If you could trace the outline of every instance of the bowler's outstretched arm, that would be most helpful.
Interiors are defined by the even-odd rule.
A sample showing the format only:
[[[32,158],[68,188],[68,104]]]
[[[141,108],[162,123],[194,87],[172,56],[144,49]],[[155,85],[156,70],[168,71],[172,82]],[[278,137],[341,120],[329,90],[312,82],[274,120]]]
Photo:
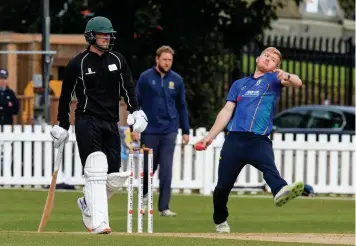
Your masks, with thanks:
[[[214,139],[226,126],[230,120],[232,116],[236,106],[236,103],[234,102],[228,101],[223,108],[219,113],[213,126],[209,132],[208,137],[212,139]]]

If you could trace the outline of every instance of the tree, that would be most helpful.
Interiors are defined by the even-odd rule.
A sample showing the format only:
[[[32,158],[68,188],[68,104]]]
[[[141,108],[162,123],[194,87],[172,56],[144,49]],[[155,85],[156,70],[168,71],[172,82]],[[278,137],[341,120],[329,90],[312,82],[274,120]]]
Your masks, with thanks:
[[[345,14],[345,18],[353,20],[355,20],[355,1],[353,0],[338,0],[341,8],[342,8]]]
[[[0,7],[0,30],[22,33],[41,33],[41,0],[12,0],[10,1],[4,1]],[[74,1],[70,0],[65,0],[61,1],[50,1],[51,33],[82,33],[85,25],[86,21],[81,12],[85,8],[83,0],[78,0]],[[67,10],[65,7],[66,4]]]
[[[155,50],[163,44],[170,45],[176,52],[173,69],[180,73],[184,79],[187,93],[188,108],[192,127],[209,127],[215,119],[217,113],[223,104],[227,88],[239,74],[237,67],[238,61],[242,47],[255,39],[264,29],[269,27],[271,21],[277,18],[275,11],[278,6],[283,7],[283,0],[198,0],[191,1],[176,0],[119,0],[87,0],[87,6],[84,6],[84,1],[70,1],[67,13],[61,17],[53,17],[62,9],[61,4],[51,6],[52,20],[51,33],[82,33],[86,21],[79,12],[87,7],[90,12],[108,17],[118,31],[115,49],[124,54],[130,65],[134,77],[136,80],[141,72],[154,65]],[[38,30],[38,8],[31,5],[27,11],[20,11],[27,19],[25,24],[17,26],[21,21],[22,17],[17,15],[16,11],[12,11],[13,24],[5,24],[2,20],[11,20],[5,9],[20,9],[18,1],[14,0],[10,3],[6,3],[0,10],[0,28],[7,27],[15,31],[26,32],[26,27],[31,27],[28,31]],[[36,14],[28,16],[24,14],[30,11]],[[299,4],[300,0],[294,0]]]
[[[212,124],[219,110],[223,104],[226,91],[221,91],[226,81],[224,81],[224,73],[229,66],[236,66],[237,62],[234,57],[238,57],[242,47],[257,37],[265,28],[269,27],[270,21],[277,18],[275,12],[277,7],[283,7],[283,1],[269,0],[242,1],[232,0],[201,0],[187,1],[173,0],[169,1],[157,0],[144,1],[140,0],[132,1],[128,0],[120,1],[120,8],[114,8],[115,0],[91,1],[89,4],[91,10],[98,15],[104,14],[111,19],[118,30],[118,44],[116,48],[128,57],[135,79],[143,71],[154,64],[154,51],[160,46],[164,44],[172,46],[176,52],[173,68],[184,77],[187,94],[187,100],[189,107],[190,119],[192,127],[207,126]],[[301,0],[295,0],[298,4]],[[226,65],[226,61],[232,63]]]

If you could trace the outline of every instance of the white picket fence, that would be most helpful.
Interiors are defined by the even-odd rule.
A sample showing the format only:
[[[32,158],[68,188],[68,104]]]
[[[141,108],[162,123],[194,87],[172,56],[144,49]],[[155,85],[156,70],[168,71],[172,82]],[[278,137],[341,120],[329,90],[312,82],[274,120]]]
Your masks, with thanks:
[[[314,188],[315,193],[340,194],[356,194],[355,136],[344,135],[339,142],[339,135],[331,135],[329,141],[326,135],[319,135],[318,142],[315,135],[308,135],[307,142],[303,134],[297,135],[295,141],[292,135],[287,134],[283,140],[281,134],[273,134],[273,144],[276,165],[282,176],[289,183],[298,180],[302,180]],[[52,174],[55,155],[57,151],[53,147],[52,140],[49,133],[51,126],[32,126],[28,125],[22,126],[17,125],[13,127],[7,125],[0,133],[0,185],[7,186],[19,185],[30,186],[40,186],[49,185]],[[193,145],[196,141],[206,134],[206,129],[200,128],[192,132],[189,145],[181,146],[181,137],[178,137],[174,155],[172,188],[174,192],[180,191],[187,193],[198,191],[204,195],[211,195],[217,181],[217,175],[219,155],[224,139],[222,132],[209,148],[205,151],[195,151]],[[65,146],[64,161],[58,176],[58,183],[63,183],[74,185],[83,185],[84,181],[82,176],[83,170],[80,160],[75,139],[74,129],[70,128],[69,142]],[[260,172],[248,164],[242,171],[235,183],[235,190],[261,190],[265,183]],[[154,177],[154,188],[158,189],[158,171]],[[136,177],[134,184],[139,184]],[[124,161],[122,170],[126,169]]]

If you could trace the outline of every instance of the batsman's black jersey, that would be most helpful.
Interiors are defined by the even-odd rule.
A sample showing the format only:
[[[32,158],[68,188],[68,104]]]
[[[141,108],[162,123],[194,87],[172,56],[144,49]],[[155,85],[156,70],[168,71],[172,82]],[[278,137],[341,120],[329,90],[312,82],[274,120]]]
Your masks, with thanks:
[[[132,79],[130,70],[124,57],[119,53],[112,51],[99,55],[88,49],[70,60],[66,68],[59,102],[58,115],[57,119],[61,127],[68,129],[70,124],[69,121],[70,108],[72,97],[75,95],[77,99],[77,106],[75,112],[76,117],[83,114],[96,116],[107,121],[115,122],[119,122],[119,113],[120,107],[119,103],[121,95],[124,99],[128,111],[132,112],[139,109],[136,97],[135,88]]]

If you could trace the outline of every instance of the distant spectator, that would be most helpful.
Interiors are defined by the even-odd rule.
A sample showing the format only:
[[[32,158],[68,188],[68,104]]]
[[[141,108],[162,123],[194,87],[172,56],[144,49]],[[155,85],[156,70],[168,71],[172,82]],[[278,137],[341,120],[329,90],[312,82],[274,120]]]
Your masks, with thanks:
[[[121,160],[122,166],[121,164],[122,171],[128,171],[128,162],[130,149],[137,148],[141,147],[140,146],[139,142],[132,139],[131,135],[131,131],[129,126],[122,126],[118,124],[121,141]],[[139,153],[138,152],[134,152],[134,158],[138,158],[139,157]]]
[[[19,108],[19,102],[13,90],[11,90],[8,86],[8,71],[5,69],[0,69],[0,125],[12,125],[13,123],[13,116],[18,114]]]

